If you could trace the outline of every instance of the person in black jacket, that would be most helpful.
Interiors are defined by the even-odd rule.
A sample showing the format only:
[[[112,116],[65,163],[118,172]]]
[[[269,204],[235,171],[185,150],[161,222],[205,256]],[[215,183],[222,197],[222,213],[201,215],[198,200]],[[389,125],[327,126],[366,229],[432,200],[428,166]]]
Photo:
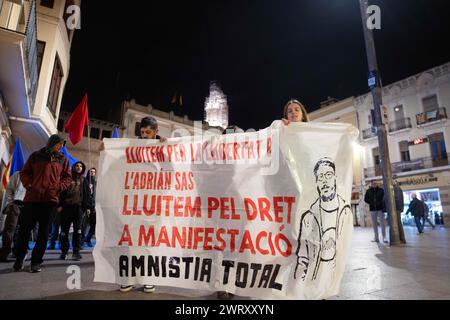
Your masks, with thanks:
[[[72,180],[67,190],[61,194],[61,202],[63,208],[61,214],[61,254],[60,259],[65,261],[69,248],[69,233],[70,227],[73,223],[73,233],[72,240],[73,254],[72,258],[78,261],[82,259],[80,252],[81,248],[82,228],[82,220],[83,214],[87,209],[88,190],[83,174],[85,173],[86,167],[83,162],[76,162],[72,168]]]
[[[96,175],[96,168],[91,168],[87,173],[85,181],[87,185],[88,194],[86,215],[85,216],[85,223],[83,226],[83,238],[89,248],[93,246],[91,240],[95,233],[96,221],[96,188],[97,184]],[[87,224],[89,224],[89,230],[86,236],[85,231],[87,227]]]
[[[373,228],[374,230],[374,238],[373,242],[379,242],[378,227],[378,219],[380,220],[382,235],[384,243],[388,243],[386,237],[385,222],[383,210],[384,206],[384,190],[377,185],[379,184],[375,181],[372,181],[371,186],[365,193],[364,201],[369,204]]]
[[[422,201],[416,198],[418,197],[414,193],[410,196],[412,197],[412,201],[411,201],[408,209],[405,214],[407,214],[411,213],[414,217],[415,221],[419,234],[422,234],[423,232],[424,227],[421,220],[424,216],[424,205]]]

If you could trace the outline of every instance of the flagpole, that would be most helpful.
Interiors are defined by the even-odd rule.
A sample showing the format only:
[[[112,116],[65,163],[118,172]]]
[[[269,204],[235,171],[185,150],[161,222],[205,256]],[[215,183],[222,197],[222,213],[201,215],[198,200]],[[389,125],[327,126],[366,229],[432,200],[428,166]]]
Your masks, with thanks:
[[[92,169],[91,158],[91,149],[90,132],[90,122],[88,118],[88,153],[89,169],[87,170],[91,170]]]

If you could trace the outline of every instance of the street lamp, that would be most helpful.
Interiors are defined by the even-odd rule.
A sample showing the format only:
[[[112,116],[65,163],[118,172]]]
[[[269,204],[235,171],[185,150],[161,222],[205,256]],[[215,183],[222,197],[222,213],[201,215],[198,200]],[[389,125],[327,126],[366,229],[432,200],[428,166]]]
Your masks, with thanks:
[[[401,223],[396,210],[392,176],[392,170],[389,155],[389,151],[387,138],[386,127],[382,122],[381,108],[382,102],[381,82],[377,63],[375,47],[372,30],[368,27],[367,22],[369,18],[368,9],[368,0],[359,0],[362,20],[367,57],[369,69],[369,85],[373,100],[375,120],[374,118],[374,124],[378,137],[378,139],[383,177],[383,182],[385,194],[385,201],[387,206],[387,210],[389,214],[390,236],[390,245],[397,245],[401,243],[406,243]]]

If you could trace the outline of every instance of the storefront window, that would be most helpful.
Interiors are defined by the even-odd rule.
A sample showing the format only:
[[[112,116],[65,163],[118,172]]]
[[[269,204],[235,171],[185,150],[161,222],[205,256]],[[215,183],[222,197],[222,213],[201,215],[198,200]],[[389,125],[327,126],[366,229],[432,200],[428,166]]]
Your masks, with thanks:
[[[415,226],[414,218],[411,214],[405,215],[405,213],[408,209],[410,203],[412,199],[412,194],[416,194],[418,199],[422,200],[428,205],[429,209],[429,218],[437,225],[442,224],[442,212],[443,208],[441,203],[439,189],[435,188],[434,189],[412,190],[404,191],[404,204],[405,204],[403,212],[401,214],[402,223],[405,225]]]

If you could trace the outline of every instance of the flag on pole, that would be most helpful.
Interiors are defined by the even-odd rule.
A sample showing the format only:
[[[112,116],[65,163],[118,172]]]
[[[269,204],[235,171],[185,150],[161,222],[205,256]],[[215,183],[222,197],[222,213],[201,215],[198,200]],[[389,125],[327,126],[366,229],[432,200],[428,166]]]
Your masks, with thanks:
[[[9,178],[16,172],[21,170],[23,168],[24,164],[24,158],[20,139],[19,137],[16,141],[14,148],[13,154],[11,155],[10,160],[7,165],[4,171],[2,178],[2,183],[1,188],[4,192],[9,182]]]
[[[114,130],[112,138],[117,139],[115,138],[119,138],[119,135],[117,127],[115,127]]]
[[[72,167],[77,161],[78,163],[78,159],[77,159],[71,155],[69,153],[66,148],[67,147],[63,147],[60,151],[64,154],[64,156],[68,159],[70,167]]]
[[[10,177],[16,172],[22,170],[23,167],[25,163],[24,158],[23,152],[22,150],[20,138],[18,138],[15,145],[14,150],[12,157],[10,170],[9,177]]]
[[[86,93],[85,95],[80,103],[74,111],[67,122],[65,128],[69,134],[69,137],[73,144],[76,145],[82,140],[83,136],[84,127],[89,126],[88,109],[88,98]]]
[[[12,156],[11,156],[9,161],[5,169],[4,170],[2,178],[2,182],[1,189],[3,193],[5,191],[7,186],[9,182],[9,177],[10,168],[12,160]]]

